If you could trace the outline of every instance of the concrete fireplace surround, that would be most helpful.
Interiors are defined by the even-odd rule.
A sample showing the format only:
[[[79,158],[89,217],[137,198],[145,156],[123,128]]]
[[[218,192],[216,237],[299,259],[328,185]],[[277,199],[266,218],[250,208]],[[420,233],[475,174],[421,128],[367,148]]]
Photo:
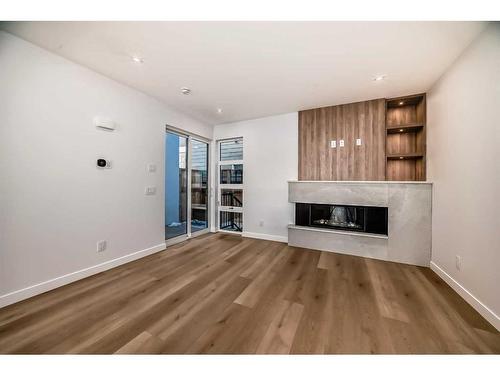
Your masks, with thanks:
[[[294,203],[340,204],[349,205],[388,207],[388,236],[381,235],[298,226],[291,224],[288,228],[288,245],[321,250],[429,267],[431,256],[431,213],[432,183],[426,182],[404,182],[376,181],[372,182],[340,181],[288,181],[289,202]]]

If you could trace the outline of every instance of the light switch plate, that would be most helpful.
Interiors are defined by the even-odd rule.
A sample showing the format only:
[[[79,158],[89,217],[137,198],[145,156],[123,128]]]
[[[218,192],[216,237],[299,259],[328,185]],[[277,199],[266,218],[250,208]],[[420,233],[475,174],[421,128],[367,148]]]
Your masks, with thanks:
[[[148,164],[147,167],[148,172],[156,172],[156,165],[154,164]]]
[[[155,195],[156,193],[156,187],[152,186],[148,187],[146,187],[145,190],[145,195]]]
[[[336,148],[336,140],[331,140],[330,143],[330,147],[332,148]]]
[[[360,138],[357,138],[356,140],[356,144],[357,146],[361,146],[362,144],[362,142]]]
[[[343,139],[339,141],[339,147],[344,147],[344,140]]]

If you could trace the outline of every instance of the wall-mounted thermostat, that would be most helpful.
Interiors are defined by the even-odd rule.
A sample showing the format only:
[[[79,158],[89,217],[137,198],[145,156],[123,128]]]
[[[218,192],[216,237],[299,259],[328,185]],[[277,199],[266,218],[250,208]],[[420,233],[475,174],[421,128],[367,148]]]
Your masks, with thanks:
[[[106,159],[100,158],[98,158],[96,164],[97,168],[111,168],[111,161]]]
[[[94,123],[97,128],[102,130],[113,131],[114,131],[116,127],[116,123],[110,119],[101,117],[97,117],[94,119]]]

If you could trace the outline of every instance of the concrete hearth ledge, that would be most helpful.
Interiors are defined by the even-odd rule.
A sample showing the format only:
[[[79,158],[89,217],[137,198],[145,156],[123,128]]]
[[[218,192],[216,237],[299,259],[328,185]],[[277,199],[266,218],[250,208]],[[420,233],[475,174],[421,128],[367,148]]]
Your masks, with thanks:
[[[290,229],[304,230],[309,231],[313,231],[327,233],[334,233],[342,235],[356,236],[376,238],[384,239],[388,239],[388,235],[383,235],[377,234],[367,233],[352,231],[337,230],[331,229],[326,229],[314,227],[304,226],[300,226],[292,224],[289,224],[288,227]]]
[[[329,181],[309,180],[288,180],[289,183],[323,183],[346,184],[433,184],[432,182],[426,181]]]

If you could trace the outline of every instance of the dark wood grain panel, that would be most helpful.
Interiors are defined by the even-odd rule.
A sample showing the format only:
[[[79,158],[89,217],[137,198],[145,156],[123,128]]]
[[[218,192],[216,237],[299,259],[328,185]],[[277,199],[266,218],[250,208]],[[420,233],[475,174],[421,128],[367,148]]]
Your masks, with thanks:
[[[412,181],[416,180],[416,168],[415,170],[416,160],[387,160],[387,181]]]
[[[363,181],[372,180],[385,180],[385,99],[379,99],[363,102],[346,104],[303,111],[299,112],[299,180],[359,180]],[[337,148],[330,148],[330,140],[337,140]],[[361,147],[355,144],[357,137],[363,141]],[[344,147],[340,147],[339,142],[344,139]]]
[[[403,107],[389,108],[387,110],[387,127],[393,126],[397,126],[397,125],[417,123],[416,110],[415,106],[401,106]]]
[[[387,135],[387,155],[396,154],[415,153],[417,149],[416,144],[416,133],[394,133]]]

